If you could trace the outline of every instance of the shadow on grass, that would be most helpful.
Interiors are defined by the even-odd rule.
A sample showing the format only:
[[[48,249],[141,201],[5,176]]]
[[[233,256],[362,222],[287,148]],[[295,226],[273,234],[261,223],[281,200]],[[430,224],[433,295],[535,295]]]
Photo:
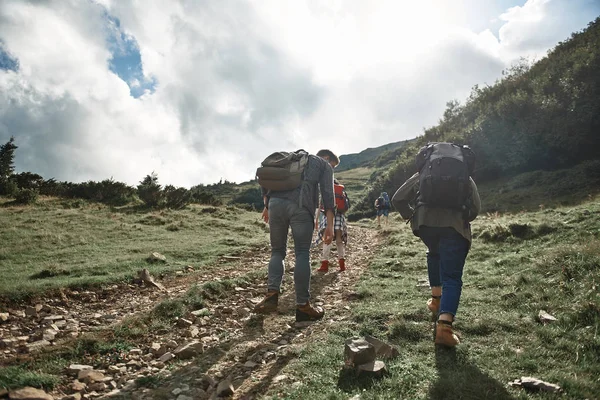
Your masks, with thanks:
[[[337,385],[339,389],[340,389],[346,393],[351,393],[358,389],[363,390],[367,390],[371,388],[371,387],[379,380],[370,376],[362,374],[357,377],[356,372],[353,368],[342,368],[339,373]]]
[[[474,365],[470,363],[465,353],[451,349],[436,346],[435,354],[436,360],[436,366],[438,370],[438,380],[432,384],[429,394],[429,399],[433,400],[442,399],[446,400],[451,399],[494,399],[499,400],[515,398],[509,394],[504,385],[486,374]]]

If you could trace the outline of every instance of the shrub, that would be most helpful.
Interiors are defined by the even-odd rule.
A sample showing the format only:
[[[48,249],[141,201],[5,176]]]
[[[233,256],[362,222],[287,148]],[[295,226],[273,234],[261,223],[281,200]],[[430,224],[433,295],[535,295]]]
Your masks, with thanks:
[[[511,232],[509,228],[503,225],[495,224],[490,226],[482,232],[478,237],[485,242],[503,242],[507,240],[511,236]]]
[[[15,174],[11,176],[11,180],[13,180],[17,185],[19,189],[39,189],[44,181],[43,177],[38,174],[33,173],[29,172],[23,172],[21,173]]]
[[[32,204],[36,202],[38,198],[38,193],[36,190],[30,189],[22,189],[17,192],[17,193],[15,197],[15,201],[20,204]]]
[[[3,195],[13,197],[18,193],[18,187],[16,183],[12,180],[10,179],[4,179],[0,178],[0,195]]]
[[[190,190],[191,198],[191,202],[202,204],[217,206],[222,204],[222,202],[217,196],[212,193],[205,190],[195,187]]]
[[[72,197],[81,198],[111,205],[124,205],[134,199],[135,189],[123,183],[114,181],[112,178],[100,182],[90,181],[78,184],[72,184],[71,189]]]
[[[171,185],[167,185],[164,189],[163,193],[165,200],[165,206],[169,208],[175,209],[179,209],[185,207],[190,201],[192,197],[190,191],[185,188],[181,187],[177,188]]]
[[[128,203],[134,199],[135,194],[135,190],[133,187],[129,186],[124,183],[115,181],[111,178],[95,184],[96,195],[97,201],[111,205],[123,205]]]
[[[52,196],[71,197],[65,195],[66,189],[64,183],[58,182],[53,178],[51,178],[40,183],[39,189],[39,193],[42,195]]]
[[[244,204],[253,206],[256,209],[263,209],[263,198],[260,187],[250,188],[242,191],[231,200],[231,204]]]
[[[158,184],[158,178],[157,174],[153,172],[152,174],[146,176],[140,183],[137,187],[138,194],[139,198],[143,201],[146,206],[151,207],[155,207],[160,206],[163,202],[164,193],[162,192],[162,188],[160,184]]]

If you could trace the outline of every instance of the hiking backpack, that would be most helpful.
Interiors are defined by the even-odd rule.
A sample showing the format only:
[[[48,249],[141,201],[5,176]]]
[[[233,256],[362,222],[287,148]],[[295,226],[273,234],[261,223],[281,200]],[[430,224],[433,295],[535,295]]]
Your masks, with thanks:
[[[416,166],[419,173],[419,189],[417,197],[417,205],[423,205],[460,210],[468,209],[471,193],[471,187],[469,177],[473,175],[475,164],[475,153],[466,145],[461,146],[451,143],[430,143],[420,150],[416,157]]]
[[[348,197],[346,193],[344,185],[334,182],[335,203],[337,211],[341,213],[346,212],[350,207],[350,202]]]
[[[299,150],[295,152],[277,152],[273,153],[263,160],[260,167],[256,170],[256,175],[259,185],[271,191],[283,191],[295,189],[301,185],[303,181],[303,173],[309,158],[309,154],[303,150]]]
[[[391,207],[391,205],[389,197],[387,193],[388,192],[382,192],[381,196],[383,199],[383,204],[382,208],[385,209],[390,209]]]

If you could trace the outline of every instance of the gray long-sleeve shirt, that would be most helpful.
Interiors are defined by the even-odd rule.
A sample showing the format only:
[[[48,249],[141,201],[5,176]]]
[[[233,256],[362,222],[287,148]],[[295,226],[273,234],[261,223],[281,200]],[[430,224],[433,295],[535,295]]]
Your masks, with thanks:
[[[313,155],[309,155],[309,159],[304,171],[304,184],[295,189],[287,191],[269,191],[261,187],[263,196],[287,199],[299,203],[300,201],[300,195],[302,195],[302,207],[307,208],[314,218],[316,209],[319,205],[319,190],[321,194],[322,203],[325,210],[331,210],[335,212],[335,200],[333,182],[333,169],[329,163],[320,157]]]

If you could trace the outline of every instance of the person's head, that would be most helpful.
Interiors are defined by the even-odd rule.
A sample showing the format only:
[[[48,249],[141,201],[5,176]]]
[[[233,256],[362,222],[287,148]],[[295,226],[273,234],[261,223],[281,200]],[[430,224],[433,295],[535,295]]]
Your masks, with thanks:
[[[337,167],[338,164],[339,166],[339,159],[332,151],[325,149],[323,149],[319,151],[316,155],[327,161],[332,167],[333,168]]]
[[[387,195],[387,193],[385,192],[381,192],[381,195],[379,196],[383,197]]]

